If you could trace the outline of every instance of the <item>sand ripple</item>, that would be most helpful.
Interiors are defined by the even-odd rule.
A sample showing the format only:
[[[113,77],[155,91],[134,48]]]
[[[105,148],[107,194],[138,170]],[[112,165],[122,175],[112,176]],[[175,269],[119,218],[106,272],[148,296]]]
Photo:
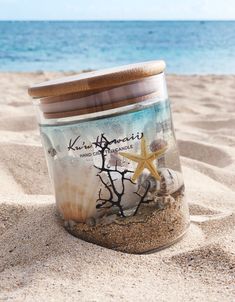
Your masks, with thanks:
[[[146,255],[132,255],[116,252],[79,240],[66,232],[56,214],[48,173],[42,148],[38,145],[39,135],[36,124],[25,88],[30,84],[54,77],[60,74],[40,72],[35,74],[17,74],[5,73],[0,76],[1,105],[0,110],[0,278],[0,301],[168,301],[216,301],[231,302],[235,296],[234,292],[235,208],[235,108],[234,104],[235,86],[235,76],[167,76],[172,103],[173,114],[182,161],[186,187],[192,221],[189,231],[182,241],[167,249],[157,253]]]

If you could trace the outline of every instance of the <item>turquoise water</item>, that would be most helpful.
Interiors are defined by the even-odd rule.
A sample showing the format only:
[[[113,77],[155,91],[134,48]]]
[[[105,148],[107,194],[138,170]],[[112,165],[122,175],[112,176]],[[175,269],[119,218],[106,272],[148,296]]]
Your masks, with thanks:
[[[235,22],[229,21],[217,22],[183,21],[159,21],[99,22],[62,21],[58,22],[16,22],[5,21],[0,23],[0,71],[9,71],[66,70],[96,69],[134,62],[157,59],[164,59],[167,63],[167,72],[184,74],[201,73],[235,73]]]

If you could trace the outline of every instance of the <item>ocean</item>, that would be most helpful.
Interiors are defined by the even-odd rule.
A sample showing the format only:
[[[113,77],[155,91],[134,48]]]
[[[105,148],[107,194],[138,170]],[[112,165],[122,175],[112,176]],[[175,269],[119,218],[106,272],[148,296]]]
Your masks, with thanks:
[[[75,71],[104,68],[125,64],[149,60],[165,59],[168,73],[193,74],[230,74],[235,73],[235,22],[230,21],[102,21],[1,21],[0,26],[0,71],[39,71],[43,70],[52,71]]]

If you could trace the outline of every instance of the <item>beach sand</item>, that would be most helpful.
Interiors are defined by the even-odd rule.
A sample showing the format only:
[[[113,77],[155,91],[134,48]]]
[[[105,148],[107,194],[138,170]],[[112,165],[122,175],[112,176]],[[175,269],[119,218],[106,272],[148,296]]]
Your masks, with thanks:
[[[235,76],[189,76],[167,75],[169,93],[171,98],[174,122],[180,151],[187,194],[192,222],[188,233],[182,241],[162,251],[146,255],[131,255],[113,251],[79,240],[65,231],[55,213],[54,199],[50,185],[47,169],[34,111],[27,93],[27,87],[34,83],[62,75],[60,73],[0,73],[0,249],[0,301],[159,301],[234,301],[235,293],[235,132]]]

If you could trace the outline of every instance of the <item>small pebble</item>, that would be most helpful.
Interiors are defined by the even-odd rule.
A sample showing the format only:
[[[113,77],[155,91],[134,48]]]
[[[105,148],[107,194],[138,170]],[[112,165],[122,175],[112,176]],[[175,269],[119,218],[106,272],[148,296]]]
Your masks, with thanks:
[[[85,222],[87,225],[92,227],[96,225],[96,221],[94,217],[93,217],[86,219],[86,222]]]

